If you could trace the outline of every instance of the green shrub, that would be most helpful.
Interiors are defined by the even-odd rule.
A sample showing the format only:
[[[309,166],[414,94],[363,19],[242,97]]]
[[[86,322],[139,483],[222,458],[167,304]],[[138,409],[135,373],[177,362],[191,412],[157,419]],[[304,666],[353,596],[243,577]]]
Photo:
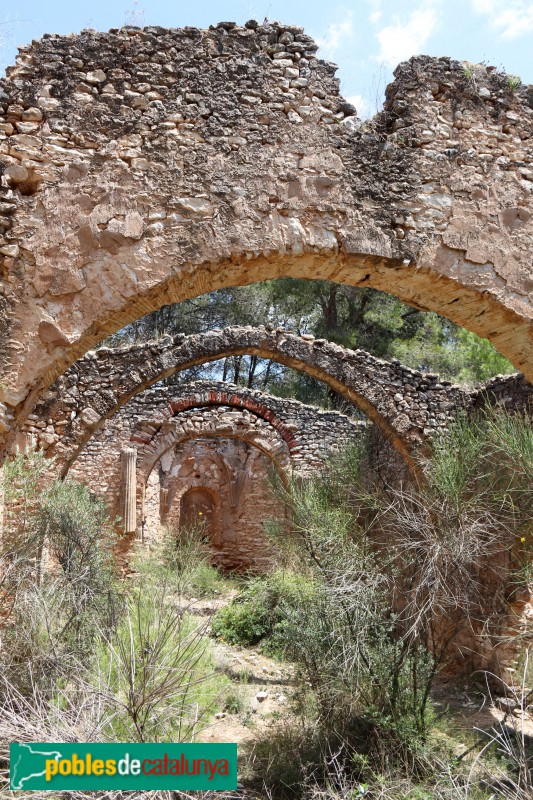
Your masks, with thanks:
[[[106,614],[111,593],[116,585],[113,555],[116,539],[105,505],[85,487],[71,481],[57,481],[43,495],[40,501],[38,511],[37,528],[43,540],[47,540],[51,551],[61,566],[64,585],[69,591],[77,616],[82,617],[89,608],[92,614]]]
[[[236,714],[240,715],[245,713],[249,705],[240,685],[231,684],[226,690],[224,700],[224,710],[232,714]]]
[[[253,600],[239,599],[224,607],[217,612],[212,621],[211,628],[213,635],[233,645],[252,646],[256,645],[272,631],[271,612],[260,603]]]
[[[517,76],[512,75],[508,75],[506,83],[507,83],[507,87],[511,93],[516,92],[521,85],[521,79]]]
[[[39,490],[39,482],[44,472],[41,456],[29,453],[14,460],[7,471],[13,481],[10,493],[24,497],[22,524],[18,527],[16,539],[11,539],[10,569],[3,589],[11,597],[12,609],[3,637],[5,646],[2,650],[0,668],[21,691],[26,692],[35,682],[44,691],[54,691],[54,685],[61,675],[67,675],[73,664],[87,657],[100,630],[109,625],[120,604],[121,593],[113,569],[114,535],[104,505],[84,487],[69,481],[53,481],[47,488]],[[44,545],[49,551],[52,563],[42,573],[39,565]]]
[[[151,562],[151,579],[119,584],[114,571],[113,557],[115,537],[103,503],[82,486],[70,481],[53,481],[44,490],[40,483],[45,471],[42,456],[30,453],[16,458],[4,474],[9,477],[9,497],[17,500],[20,518],[11,514],[9,550],[5,555],[13,567],[2,588],[12,604],[11,616],[2,629],[0,656],[0,739],[9,730],[12,738],[36,739],[63,741],[74,732],[84,740],[154,741],[191,740],[223,703],[230,679],[216,674],[206,623],[198,624],[171,600],[176,584],[170,585],[163,579],[170,574],[208,591],[218,579],[218,573],[206,562],[205,543],[182,537],[174,552]],[[40,574],[39,565],[43,543],[51,555],[49,567]]]
[[[481,620],[490,629],[495,589],[488,598],[484,582],[491,573],[499,582],[501,598],[506,588],[501,564],[531,563],[533,435],[530,419],[491,409],[472,419],[461,418],[435,441],[432,457],[423,465],[426,482],[390,490],[383,496],[365,485],[362,452],[356,448],[333,458],[324,474],[277,489],[286,509],[285,522],[270,527],[275,546],[285,551],[285,561],[298,565],[313,588],[312,595],[297,594],[275,605],[280,618],[273,624],[278,648],[296,663],[300,686],[307,686],[298,707],[306,733],[298,739],[291,754],[274,752],[267,742],[265,761],[257,750],[272,796],[285,796],[285,784],[294,780],[294,797],[349,797],[358,780],[370,797],[434,797],[433,771],[440,773],[437,797],[453,797],[464,783],[464,776],[453,774],[432,750],[431,733],[435,721],[430,700],[432,685],[463,626],[473,631]],[[281,786],[276,775],[279,762],[283,773]],[[313,777],[310,791],[305,790],[311,769]]]
[[[204,561],[197,564],[192,568],[188,576],[189,591],[197,597],[212,597],[221,594],[232,585],[231,578],[225,578],[217,568],[211,564]]]
[[[313,596],[314,588],[305,575],[286,570],[277,570],[264,576],[251,579],[240,594],[228,605],[219,610],[211,621],[212,634],[232,644],[238,644],[244,646],[254,646],[261,642],[264,651],[273,655],[282,655],[285,648],[283,630],[286,619],[286,609],[297,605],[301,596]]]
[[[4,623],[9,621],[11,611],[15,606],[20,589],[27,584],[34,585],[39,581],[41,556],[43,543],[36,524],[41,485],[45,477],[47,466],[51,463],[46,460],[42,451],[29,450],[6,461],[2,469],[0,491],[3,496],[3,510],[2,529],[0,539],[0,606]]]
[[[276,646],[298,665],[302,678],[311,686],[317,702],[317,723],[326,738],[348,736],[355,720],[363,719],[406,741],[426,737],[429,707],[428,692],[434,673],[434,660],[418,636],[402,639],[399,616],[390,611],[398,567],[388,548],[378,548],[370,535],[380,528],[384,518],[380,497],[365,489],[363,469],[364,447],[359,446],[338,454],[331,460],[323,474],[304,481],[292,481],[284,492],[288,524],[272,532],[278,545],[294,549],[293,561],[300,564],[311,592],[294,591],[278,607],[281,616],[276,629]]]

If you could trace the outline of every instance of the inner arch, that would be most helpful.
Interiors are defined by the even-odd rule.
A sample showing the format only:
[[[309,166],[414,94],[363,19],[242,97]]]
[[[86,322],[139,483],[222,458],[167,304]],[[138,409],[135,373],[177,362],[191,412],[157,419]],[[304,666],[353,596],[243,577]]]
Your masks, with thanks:
[[[186,337],[181,336],[149,343],[140,347],[114,351],[103,350],[78,363],[72,377],[84,373],[84,380],[98,394],[93,408],[95,419],[83,426],[77,418],[69,437],[63,433],[58,446],[65,472],[94,432],[125,403],[148,387],[182,370],[232,355],[251,354],[275,361],[306,373],[324,383],[359,408],[371,421],[376,423],[414,471],[415,467],[415,454],[425,443],[423,430],[429,414],[425,393],[429,390],[435,402],[442,403],[442,411],[449,416],[455,407],[464,404],[466,397],[462,389],[440,381],[437,376],[424,374],[372,356],[364,351],[353,351],[322,340],[299,336],[285,331],[260,328],[235,327]],[[54,396],[62,402],[64,390],[59,382],[54,389]],[[53,416],[52,408],[45,402],[40,413],[46,417]],[[398,391],[404,383],[409,397],[410,405]],[[102,377],[98,370],[100,361],[105,369]],[[114,375],[111,384],[106,383],[110,371]]]
[[[468,287],[429,268],[424,269],[415,264],[361,254],[354,257],[339,253],[332,256],[313,256],[264,258],[232,261],[194,266],[184,275],[174,275],[145,294],[136,296],[110,317],[96,320],[84,335],[67,349],[50,365],[19,410],[21,422],[31,409],[43,388],[48,386],[73,363],[98,342],[139,318],[166,305],[198,297],[209,291],[254,283],[281,277],[328,280],[348,285],[369,287],[392,294],[418,310],[435,312],[488,340],[528,378],[533,380],[533,323],[498,302],[488,293]]]

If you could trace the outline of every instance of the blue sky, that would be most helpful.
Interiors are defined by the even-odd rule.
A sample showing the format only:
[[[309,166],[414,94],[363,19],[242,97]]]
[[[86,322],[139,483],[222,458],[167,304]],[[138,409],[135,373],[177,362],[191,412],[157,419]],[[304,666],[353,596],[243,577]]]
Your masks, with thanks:
[[[0,65],[2,70],[14,61],[17,45],[27,43],[45,33],[70,33],[90,26],[103,31],[129,22],[179,27],[186,25],[204,27],[222,20],[231,20],[242,23],[251,18],[275,20],[300,25],[321,44],[319,55],[338,64],[342,93],[355,104],[362,117],[374,113],[380,104],[385,86],[391,79],[394,66],[414,54],[447,55],[463,60],[492,64],[512,75],[519,75],[525,83],[533,83],[533,0],[380,0],[347,0],[343,2],[316,0],[199,0],[187,3],[170,0],[90,0],[89,4],[65,0],[18,0],[17,5],[0,0]]]

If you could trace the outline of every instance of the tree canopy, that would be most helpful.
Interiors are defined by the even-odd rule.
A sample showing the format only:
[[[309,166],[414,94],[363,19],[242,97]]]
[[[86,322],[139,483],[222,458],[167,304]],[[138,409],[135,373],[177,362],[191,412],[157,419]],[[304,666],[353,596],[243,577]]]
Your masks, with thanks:
[[[337,284],[329,281],[281,278],[262,283],[221,289],[181,303],[164,306],[123,329],[108,341],[113,345],[144,341],[179,332],[189,334],[235,325],[251,325],[268,324],[294,331],[299,334],[309,333],[353,349],[362,348],[380,358],[397,358],[406,365],[424,371],[436,372],[453,382],[473,383],[485,380],[497,374],[514,372],[514,367],[485,340],[433,312],[421,312],[403,303],[392,295],[370,289]],[[309,376],[253,355],[240,355],[192,368],[169,379],[170,382],[208,378],[229,381],[327,407],[343,408],[343,399]]]

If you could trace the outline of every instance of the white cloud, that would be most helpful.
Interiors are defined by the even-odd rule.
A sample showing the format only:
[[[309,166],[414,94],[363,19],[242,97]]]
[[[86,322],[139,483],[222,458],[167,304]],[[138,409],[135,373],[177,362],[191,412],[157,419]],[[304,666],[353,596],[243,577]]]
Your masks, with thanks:
[[[506,6],[496,0],[472,0],[472,5],[475,12],[488,17],[489,24],[496,30],[502,39],[512,40],[533,31],[533,3],[526,0],[507,0]]]
[[[371,8],[371,12],[368,18],[372,24],[376,24],[382,16],[381,4],[381,0],[367,0]]]
[[[394,23],[381,29],[376,34],[380,48],[377,58],[378,61],[392,67],[414,55],[420,54],[428,40],[438,27],[439,19],[435,2],[428,2],[415,9],[404,23],[397,17]]]
[[[338,23],[334,23],[329,26],[325,35],[316,40],[321,50],[321,56],[327,59],[332,58],[335,52],[348,40],[352,37],[354,32],[353,23],[352,12],[347,10],[345,19]]]
[[[356,108],[357,114],[361,119],[367,119],[371,115],[371,111],[370,104],[361,94],[357,94],[346,97],[345,99]]]

